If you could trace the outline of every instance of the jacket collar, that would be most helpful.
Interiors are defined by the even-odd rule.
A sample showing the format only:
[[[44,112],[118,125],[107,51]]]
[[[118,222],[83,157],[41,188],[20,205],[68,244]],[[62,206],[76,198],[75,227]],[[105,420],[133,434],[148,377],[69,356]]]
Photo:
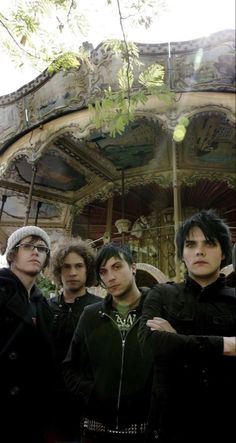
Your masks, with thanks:
[[[226,279],[224,274],[220,274],[220,276],[212,283],[204,287],[204,288],[189,276],[187,275],[185,282],[185,290],[189,290],[200,297],[204,297],[215,298],[219,295],[221,296],[221,292],[226,286]]]
[[[139,305],[137,306],[137,310],[140,311],[142,310],[142,307],[145,299],[149,291],[149,288],[144,288],[140,287],[138,288],[141,293],[140,302],[139,300]],[[110,312],[112,308],[112,300],[113,302],[112,296],[113,295],[109,294],[104,298],[103,304],[103,308],[105,312]]]

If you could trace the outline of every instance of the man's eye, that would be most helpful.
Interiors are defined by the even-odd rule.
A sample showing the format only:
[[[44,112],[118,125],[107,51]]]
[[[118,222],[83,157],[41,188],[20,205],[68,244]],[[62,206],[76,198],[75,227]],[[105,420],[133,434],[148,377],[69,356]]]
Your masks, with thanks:
[[[23,249],[28,250],[32,250],[33,249],[31,244],[22,244]]]
[[[214,240],[209,240],[205,242],[207,243],[206,244],[210,246],[215,246],[216,244]]]
[[[47,253],[48,252],[48,248],[44,246],[36,246],[39,252],[43,253]]]

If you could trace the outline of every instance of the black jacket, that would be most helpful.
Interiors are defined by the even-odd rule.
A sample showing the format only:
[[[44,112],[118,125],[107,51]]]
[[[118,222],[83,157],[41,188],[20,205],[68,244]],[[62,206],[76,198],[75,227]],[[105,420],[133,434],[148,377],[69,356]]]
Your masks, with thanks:
[[[102,302],[86,307],[77,326],[68,355],[63,364],[64,368],[64,375],[67,386],[74,394],[84,402],[84,417],[101,422],[109,427],[121,426],[129,424],[146,422],[148,409],[151,377],[151,361],[142,355],[137,339],[137,332],[144,298],[146,294],[142,293],[139,305],[135,310],[136,319],[127,334],[125,339],[122,339],[121,333],[112,315],[112,298],[109,294]]]
[[[52,335],[56,354],[56,359],[59,371],[59,376],[56,381],[56,391],[54,397],[54,413],[53,418],[55,431],[60,436],[59,440],[74,440],[78,439],[79,432],[80,428],[79,423],[80,422],[81,406],[80,402],[66,389],[63,378],[61,375],[61,364],[67,354],[74,331],[85,306],[94,303],[101,301],[101,297],[95,295],[88,292],[86,294],[75,299],[74,303],[66,303],[64,299],[63,293],[55,296],[50,299],[49,304],[53,311]]]
[[[56,351],[57,360],[60,364],[64,359],[68,351],[73,334],[79,319],[83,311],[85,306],[94,303],[101,301],[101,297],[95,295],[88,292],[84,295],[75,299],[74,303],[66,303],[64,299],[63,293],[60,294],[53,297],[49,300],[49,304],[53,311],[53,319],[52,332],[54,344]]]
[[[41,442],[40,431],[46,423],[47,419],[46,409],[49,404],[52,385],[52,378],[55,366],[50,330],[52,319],[52,312],[41,292],[35,285],[32,289],[30,301],[26,289],[16,275],[6,268],[0,270],[0,391],[1,415],[0,440],[9,443],[21,439],[25,442]],[[42,401],[45,406],[41,409]],[[7,432],[7,438],[4,433]]]
[[[231,442],[231,436],[236,434],[233,425],[235,412],[231,405],[235,402],[236,388],[236,357],[223,356],[223,336],[236,336],[236,302],[235,289],[226,287],[224,277],[222,276],[204,289],[189,277],[184,284],[169,283],[156,285],[150,292],[145,302],[139,332],[139,338],[143,348],[151,350],[155,361],[154,380],[151,414],[151,425],[159,432],[159,442],[170,443],[174,442],[183,443],[206,441],[220,441]],[[155,316],[167,319],[176,330],[177,334],[166,332],[151,331],[146,325],[147,320]]]

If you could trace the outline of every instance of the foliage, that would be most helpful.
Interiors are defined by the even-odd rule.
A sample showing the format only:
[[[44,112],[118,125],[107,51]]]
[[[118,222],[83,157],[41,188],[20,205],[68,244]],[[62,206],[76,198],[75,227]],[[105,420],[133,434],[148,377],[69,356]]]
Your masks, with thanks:
[[[78,54],[76,54],[71,52],[67,52],[58,56],[58,58],[52,62],[48,68],[48,72],[52,74],[59,71],[60,70],[65,70],[63,71],[73,68],[71,67],[75,68],[79,67],[80,63],[79,59]]]
[[[7,8],[7,14],[0,10],[0,42],[5,48],[13,60],[21,66],[29,62],[38,68],[40,72],[47,67],[49,73],[52,74],[60,70],[65,70],[79,67],[81,63],[86,63],[93,73],[93,68],[89,51],[85,50],[90,45],[82,40],[88,35],[88,22],[89,16],[81,13],[80,3],[75,0],[15,0],[15,8]],[[139,105],[144,105],[148,99],[149,94],[155,95],[162,100],[171,100],[173,95],[164,84],[164,68],[156,63],[142,71],[142,66],[137,45],[129,40],[125,27],[138,26],[142,26],[148,29],[152,22],[154,17],[166,8],[166,0],[106,0],[107,7],[111,6],[116,7],[118,21],[123,38],[122,40],[106,40],[103,45],[105,51],[111,51],[121,59],[123,64],[117,75],[117,87],[114,91],[109,85],[101,94],[100,99],[89,105],[92,116],[92,121],[97,128],[103,128],[113,136],[121,134],[129,123],[134,120],[136,110]]]
[[[114,137],[118,134],[122,134],[129,123],[135,119],[135,112],[138,106],[146,103],[150,94],[155,95],[160,99],[167,101],[171,100],[173,95],[167,88],[164,83],[164,69],[161,65],[155,64],[151,65],[139,75],[137,86],[133,88],[134,78],[133,66],[130,64],[129,69],[125,61],[118,74],[118,78],[119,88],[116,92],[109,87],[104,91],[102,100],[89,105],[89,109],[93,115],[92,119],[96,128],[102,128],[110,133],[110,135]]]
[[[31,65],[40,72],[45,69],[52,63],[51,72],[62,68],[65,69],[78,66],[78,58],[80,55],[80,48],[74,44],[75,51],[71,50],[72,44],[71,42],[75,41],[75,33],[77,33],[82,40],[86,35],[87,27],[86,17],[74,9],[77,7],[76,1],[72,0],[16,0],[12,6],[5,7],[6,12],[0,11],[0,47],[4,48],[18,67],[27,66]],[[60,62],[53,64],[54,60],[60,60]],[[70,32],[70,40],[67,39]],[[75,52],[78,54],[75,58]]]
[[[55,285],[47,276],[41,275],[37,280],[37,285],[41,290],[46,298],[49,298],[51,292],[55,292],[56,291],[56,287]]]

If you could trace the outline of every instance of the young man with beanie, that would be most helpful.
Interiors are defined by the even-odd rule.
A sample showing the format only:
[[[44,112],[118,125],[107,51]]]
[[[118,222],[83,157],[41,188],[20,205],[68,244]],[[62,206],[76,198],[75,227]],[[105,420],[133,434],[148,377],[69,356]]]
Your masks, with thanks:
[[[150,292],[144,304],[142,318],[140,323],[139,338],[144,350],[150,349],[155,364],[153,390],[150,417],[150,425],[153,429],[154,441],[168,443],[233,442],[235,432],[235,415],[234,404],[236,393],[236,300],[235,288],[226,287],[225,276],[220,273],[220,269],[231,262],[231,252],[232,248],[230,230],[223,220],[212,210],[204,210],[186,219],[178,229],[176,240],[178,258],[184,262],[188,273],[183,283],[169,283],[156,285]]]
[[[151,363],[148,357],[142,354],[137,339],[137,331],[144,299],[146,295],[144,290],[137,287],[135,280],[136,266],[128,246],[111,243],[102,247],[97,256],[95,264],[98,281],[107,289],[108,295],[101,302],[85,307],[75,331],[68,354],[63,364],[65,381],[68,388],[83,406],[82,432],[81,443],[143,443],[145,439],[145,432],[149,402],[149,396],[151,379]]]
[[[6,258],[10,268],[0,269],[0,392],[1,414],[0,441],[7,443],[13,443],[19,441],[26,443],[42,443],[46,441],[45,431],[47,428],[49,397],[51,386],[53,366],[53,350],[50,335],[50,326],[52,322],[52,312],[46,300],[35,284],[37,277],[48,263],[50,254],[50,239],[46,232],[37,226],[25,226],[12,233],[7,241]]]
[[[88,286],[92,286],[96,283],[95,264],[95,253],[91,246],[85,241],[76,239],[63,238],[58,244],[52,256],[52,271],[55,280],[60,289],[58,294],[51,298],[49,303],[53,311],[53,318],[52,333],[56,354],[57,362],[59,366],[65,358],[76,326],[85,306],[101,301],[101,297],[95,295],[89,292]],[[80,427],[79,425],[80,417],[79,405],[65,387],[63,377],[59,382],[55,405],[55,430],[59,440],[62,443],[78,442]]]

